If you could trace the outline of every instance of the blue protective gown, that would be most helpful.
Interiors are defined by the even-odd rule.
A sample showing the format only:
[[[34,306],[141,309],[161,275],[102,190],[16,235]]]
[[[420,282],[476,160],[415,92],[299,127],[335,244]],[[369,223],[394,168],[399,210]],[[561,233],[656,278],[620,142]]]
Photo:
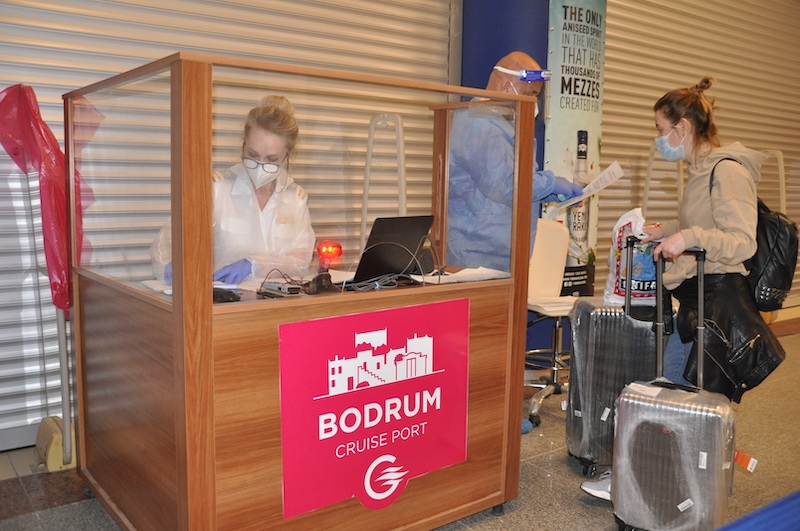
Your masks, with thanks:
[[[507,117],[508,109],[486,105],[460,109],[454,112],[450,137],[448,205],[447,265],[470,267],[482,266],[505,271],[510,271],[510,252],[513,188],[514,150],[514,125]],[[532,248],[541,201],[552,195],[555,177],[551,171],[538,171],[538,163],[533,176],[533,195],[530,243]]]

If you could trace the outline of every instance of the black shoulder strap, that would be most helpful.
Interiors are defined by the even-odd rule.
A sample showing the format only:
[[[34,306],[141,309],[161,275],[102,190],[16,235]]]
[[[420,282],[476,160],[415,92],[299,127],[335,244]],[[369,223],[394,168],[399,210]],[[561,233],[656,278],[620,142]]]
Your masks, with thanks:
[[[730,158],[723,158],[717,161],[712,169],[710,176],[709,183],[709,194],[711,194],[711,191],[713,186],[714,172],[716,168],[719,163],[725,160],[729,160],[734,161],[740,164],[736,159]]]

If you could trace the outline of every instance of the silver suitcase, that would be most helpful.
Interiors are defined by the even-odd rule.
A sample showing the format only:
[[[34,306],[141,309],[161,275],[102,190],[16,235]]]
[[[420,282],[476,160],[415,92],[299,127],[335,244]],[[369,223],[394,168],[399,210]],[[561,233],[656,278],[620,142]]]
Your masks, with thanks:
[[[625,387],[616,402],[616,428],[613,457],[611,495],[617,520],[621,527],[652,530],[711,530],[725,524],[728,498],[732,492],[734,447],[734,415],[728,399],[724,395],[690,387],[679,386],[661,378],[648,382],[635,382]],[[692,249],[698,260],[698,345],[704,345],[703,280],[704,250]],[[663,312],[659,311],[656,328],[657,374],[663,374]],[[698,381],[702,382],[703,356],[698,356]],[[663,269],[663,261],[658,262],[659,287]]]
[[[598,467],[606,467],[611,465],[613,454],[614,428],[614,404],[625,385],[633,381],[650,380],[656,377],[655,340],[652,322],[633,318],[622,308],[603,305],[602,298],[588,298],[579,298],[570,315],[572,335],[572,349],[569,372],[569,388],[566,425],[566,435],[569,454],[581,462],[583,475],[593,478]]]
[[[614,403],[625,385],[634,381],[651,379],[656,377],[655,337],[652,315],[643,320],[632,317],[630,283],[626,284],[624,308],[603,305],[603,298],[579,298],[570,315],[572,335],[566,429],[569,454],[581,462],[583,474],[591,478],[596,474],[597,468],[611,465],[613,454],[614,426]],[[632,278],[635,238],[626,240],[626,278]],[[653,308],[638,308],[650,312]]]

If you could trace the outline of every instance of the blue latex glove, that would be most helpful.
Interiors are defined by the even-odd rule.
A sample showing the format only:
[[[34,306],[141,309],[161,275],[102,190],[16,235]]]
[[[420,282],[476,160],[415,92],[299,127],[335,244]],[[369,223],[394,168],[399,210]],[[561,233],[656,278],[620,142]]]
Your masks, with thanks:
[[[252,273],[252,265],[250,261],[246,259],[241,259],[241,260],[223,267],[216,271],[213,276],[213,280],[222,282],[228,284],[238,284]]]
[[[172,262],[170,262],[166,265],[164,273],[164,282],[171,285],[172,281]]]
[[[582,187],[567,180],[561,177],[555,177],[551,194],[546,198],[546,202],[555,201],[562,202],[574,197],[580,196],[583,192],[583,188]]]

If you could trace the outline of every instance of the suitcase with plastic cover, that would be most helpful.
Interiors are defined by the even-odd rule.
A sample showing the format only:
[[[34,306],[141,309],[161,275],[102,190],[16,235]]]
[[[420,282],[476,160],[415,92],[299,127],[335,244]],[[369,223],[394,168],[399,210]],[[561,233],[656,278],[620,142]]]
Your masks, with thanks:
[[[614,447],[611,497],[620,529],[675,530],[713,530],[725,523],[728,498],[732,491],[734,447],[734,413],[726,396],[701,389],[673,384],[665,379],[659,378],[649,382],[634,382],[624,388],[616,403],[616,431]],[[704,345],[703,280],[704,250],[692,249],[698,260],[698,345]],[[663,375],[663,312],[659,311],[656,325],[657,373]],[[698,360],[698,381],[702,383],[703,355]],[[664,263],[660,260],[657,268],[660,287]]]
[[[626,289],[626,307],[604,306],[602,297],[580,297],[571,311],[572,349],[569,373],[569,388],[566,425],[566,434],[569,454],[581,462],[583,475],[593,477],[599,467],[611,466],[613,454],[614,428],[614,403],[625,385],[633,381],[654,379],[656,375],[655,338],[652,319],[639,319],[631,316],[630,290]],[[627,278],[631,278],[633,239],[626,242],[627,254]]]

